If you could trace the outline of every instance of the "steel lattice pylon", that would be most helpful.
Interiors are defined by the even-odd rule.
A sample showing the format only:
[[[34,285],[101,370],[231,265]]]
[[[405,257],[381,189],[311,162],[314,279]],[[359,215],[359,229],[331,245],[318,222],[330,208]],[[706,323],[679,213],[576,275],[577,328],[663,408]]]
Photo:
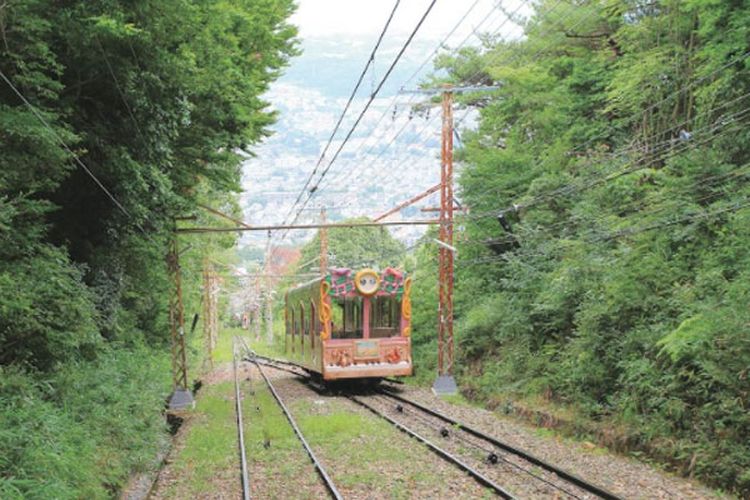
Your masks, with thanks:
[[[440,392],[455,392],[455,383],[452,378],[454,361],[453,317],[454,258],[453,243],[454,237],[453,222],[453,93],[450,89],[443,91],[442,104],[441,175],[440,192],[440,213],[439,240],[443,243],[439,250],[439,276],[438,285],[439,289],[438,320],[438,377],[434,389]],[[447,384],[441,384],[441,380]]]
[[[182,297],[181,272],[179,261],[179,251],[176,233],[171,240],[167,259],[168,269],[173,282],[169,304],[169,314],[172,350],[172,364],[173,392],[169,402],[170,409],[177,410],[192,406],[194,402],[192,394],[188,388],[187,362],[184,323],[184,313]]]

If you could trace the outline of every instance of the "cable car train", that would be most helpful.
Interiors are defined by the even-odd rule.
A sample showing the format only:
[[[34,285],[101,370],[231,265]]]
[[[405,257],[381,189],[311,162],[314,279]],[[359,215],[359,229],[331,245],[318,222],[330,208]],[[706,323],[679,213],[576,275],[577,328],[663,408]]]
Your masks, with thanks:
[[[411,327],[411,278],[399,270],[388,268],[381,272],[365,268],[357,272],[346,268],[330,270],[327,274],[289,290],[285,297],[285,351],[287,358],[322,376],[323,380],[360,379],[377,379],[387,377],[412,375],[412,365],[410,335]]]

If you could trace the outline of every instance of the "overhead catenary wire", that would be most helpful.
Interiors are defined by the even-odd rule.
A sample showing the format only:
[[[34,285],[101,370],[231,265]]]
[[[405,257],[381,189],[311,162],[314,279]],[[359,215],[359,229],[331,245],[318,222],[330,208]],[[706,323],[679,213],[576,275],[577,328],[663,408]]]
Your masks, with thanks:
[[[569,184],[535,196],[527,201],[510,206],[483,212],[478,212],[464,217],[464,220],[478,219],[489,215],[493,216],[502,211],[514,211],[531,207],[539,204],[554,197],[563,196],[585,190],[605,182],[613,180],[622,176],[642,169],[658,161],[664,161],[686,150],[694,148],[707,142],[696,139],[692,142],[682,143],[681,148],[673,148],[665,158],[654,155],[662,152],[658,150],[650,152],[655,157],[644,163],[628,162],[629,167],[616,171],[604,171],[599,175],[581,185]],[[748,113],[748,107],[721,119],[718,123],[713,123],[705,128],[710,132],[719,129],[727,123],[732,123]],[[646,151],[641,148],[634,148],[614,152],[610,154],[611,159],[622,156],[629,152]],[[673,144],[673,140],[668,140],[652,147],[656,148]],[[703,129],[693,130],[693,135],[703,133]],[[719,109],[724,106],[720,106],[714,109]],[[743,99],[750,94],[745,94]]]
[[[570,156],[590,145],[595,141],[604,138],[609,133],[615,131],[617,127],[621,127],[624,125],[634,123],[647,113],[676,97],[690,90],[700,83],[706,81],[722,71],[750,57],[750,51],[746,51],[730,60],[709,73],[680,87],[655,103],[647,107],[641,112],[631,116],[623,122],[611,123],[603,133],[598,134],[581,144],[568,151],[566,154]],[[492,192],[492,188],[489,188],[475,195],[480,196]],[[545,164],[547,158],[541,162]]]
[[[400,85],[403,87],[409,83],[424,67],[455,32],[477,6],[480,0],[475,0],[474,2],[455,25],[449,33],[445,36],[428,57],[424,59],[420,66]],[[396,93],[387,107],[384,109],[376,123],[371,129],[371,133],[377,130],[380,125],[391,109],[394,108],[399,97],[399,93]],[[384,129],[374,141],[367,154],[372,151],[373,147],[385,136]],[[352,155],[358,158],[365,143],[361,143]],[[492,17],[488,15],[486,15],[475,30],[480,27]],[[330,176],[325,184],[316,193],[321,189],[330,185],[331,181]],[[411,103],[415,98],[412,94],[409,98],[407,105]],[[497,10],[494,5],[490,10],[490,14]],[[341,173],[336,178],[334,182],[336,182],[341,178]],[[461,43],[463,45],[472,33]]]
[[[377,156],[368,162],[371,167],[377,163],[378,161],[403,133],[412,120],[408,120],[403,125],[388,141]],[[355,162],[360,158],[366,157],[372,153],[376,146],[381,146],[380,141],[384,138],[385,130],[374,140],[366,152],[362,154],[361,151],[364,146],[364,142],[354,151]],[[512,18],[516,14],[524,7],[528,6],[528,0],[522,0],[514,11],[508,15],[504,13],[505,17],[502,23],[494,29],[491,36],[497,34]],[[488,15],[484,19],[476,28],[466,36],[460,44],[450,51],[450,52],[456,55],[472,36],[478,36],[479,28],[492,17]],[[390,104],[383,112],[378,120],[372,130],[375,131],[396,101],[399,95],[396,94]],[[352,176],[354,172],[350,171],[342,171],[333,181],[329,179],[327,183],[320,188],[326,187],[333,182],[339,182],[342,176],[348,178]],[[435,115],[414,135],[418,138],[422,136],[427,127],[437,119],[437,115]],[[410,106],[417,97],[416,94],[411,94],[406,104]],[[408,158],[405,158],[398,166],[402,165],[407,162]],[[550,12],[562,1],[559,0],[552,9],[546,13]],[[498,7],[493,7],[492,12],[499,11]],[[413,76],[402,85],[403,88]],[[389,171],[391,172],[399,170],[396,168]],[[422,65],[426,64],[430,59],[427,59]],[[439,45],[433,54],[441,47]]]
[[[389,169],[382,169],[378,182],[384,183],[386,178],[390,178],[398,172],[400,172],[400,168],[408,163],[411,159],[406,157],[396,165]],[[390,140],[374,160],[370,162],[371,166],[375,164],[395,141],[406,129],[410,123],[408,120],[395,135]],[[512,12],[506,15],[505,20],[495,31],[491,36],[494,36],[509,20],[511,22],[520,9],[526,5],[525,0]],[[415,135],[418,137],[422,137],[425,131],[438,117],[438,115],[434,115],[431,120],[430,118]],[[560,0],[544,13],[545,17],[550,15],[560,4]],[[585,20],[592,14],[590,13],[578,21],[571,29]],[[481,69],[468,78],[470,80],[482,73]],[[370,147],[367,153],[368,155],[378,143],[376,141]],[[468,36],[461,45],[453,51],[457,54],[460,47],[468,40]],[[465,119],[470,110],[469,108],[462,118]],[[536,52],[540,53],[544,50],[544,46]],[[456,125],[460,125],[462,120],[458,120]],[[350,171],[348,177],[354,173]],[[566,15],[563,19],[568,17]],[[517,38],[520,39],[522,35]]]
[[[666,218],[659,222],[603,235],[601,235],[591,241],[593,243],[604,241],[613,240],[646,232],[673,226],[682,223],[690,222],[701,219],[708,219],[715,216],[727,213],[735,213],[746,208],[750,207],[750,197],[732,203],[732,205],[711,211],[706,210],[694,213],[677,218]],[[494,256],[482,257],[458,263],[458,267],[469,267],[475,265],[497,263],[507,261],[514,257],[502,255],[504,256]],[[540,253],[521,253],[518,257],[533,257],[554,258],[551,254],[554,251],[560,251],[564,250],[560,246],[548,245],[550,252]]]
[[[653,104],[638,114],[630,117],[625,123],[633,123],[646,113],[656,108],[660,105],[689,90],[701,82],[709,79],[715,75],[731,66],[740,62],[750,56],[750,50],[727,62],[711,72],[671,93],[659,101]],[[596,140],[605,137],[607,133],[614,131],[617,127],[621,127],[624,123],[610,124],[606,132],[592,138],[568,151],[566,154],[570,156],[581,150],[592,143]],[[491,192],[497,192],[494,188],[490,187],[477,194],[473,194],[473,197],[477,197],[482,196]],[[470,110],[467,110],[464,114],[457,122],[457,127],[466,119]],[[534,59],[543,49],[539,49],[530,59]],[[517,203],[504,208],[508,211],[517,205]],[[541,163],[543,166],[550,157],[546,157]],[[583,19],[580,19],[576,25],[581,23]],[[569,31],[572,27],[565,30]]]
[[[388,18],[376,42],[347,102],[342,111],[326,144],[317,161],[315,166],[305,182],[297,198],[293,204],[292,209],[297,205],[317,172],[346,114],[354,99],[369,68],[374,64],[375,56],[387,31],[399,5],[401,0],[396,0]]]
[[[736,120],[749,112],[749,107],[731,115],[732,120],[721,119],[711,125],[695,131],[696,136],[694,142],[682,144],[680,148],[672,150],[669,155],[674,156],[697,148],[728,134],[732,133],[738,127],[732,127],[727,125],[743,125]],[[739,177],[746,173],[747,164],[734,170],[706,177],[684,189],[685,193],[700,186],[709,186],[716,190],[718,186],[728,183],[727,179]],[[547,232],[558,227],[563,227],[571,224],[571,220],[563,220],[551,225],[545,226],[543,230]],[[668,207],[656,207],[655,209],[636,212],[635,215],[646,216],[659,213]],[[719,197],[721,193],[712,193],[693,201],[699,204],[711,198]],[[609,216],[592,219],[581,219],[580,222],[589,224],[601,220],[606,220]],[[463,243],[464,246],[486,246],[488,241]],[[703,138],[700,134],[705,132],[709,134],[726,126],[723,132]],[[497,210],[482,215],[478,218],[493,218],[497,214]],[[487,257],[486,261],[503,260],[503,257]],[[512,237],[504,240],[496,240],[500,243],[511,243]],[[636,205],[643,202],[642,200],[635,200],[628,205]],[[725,180],[724,184],[714,185],[716,180]],[[650,164],[655,160],[664,157],[660,157],[650,160]],[[596,230],[591,230],[589,234],[595,234]],[[631,169],[625,169],[632,172],[636,171]],[[633,206],[623,208],[637,208]],[[671,191],[670,196],[676,193]]]
[[[722,173],[704,178],[686,187],[688,188],[681,191],[667,193],[671,195],[678,193],[688,194],[691,189],[710,186],[710,181],[739,177],[746,173],[745,170],[750,164],[745,164],[729,172]],[[552,237],[551,231],[558,228],[572,225],[572,223],[578,222],[591,224],[597,222],[608,220],[612,216],[604,216],[595,218],[578,218],[575,220],[562,220],[550,225],[546,225],[540,230]],[[694,149],[718,138],[734,132],[735,128],[730,128],[721,133],[703,140],[702,142],[694,144],[689,148],[672,153],[679,154],[690,149]],[[663,211],[669,208],[668,206],[657,206],[648,210],[641,210],[633,213],[632,215],[637,215],[641,217],[655,214]],[[696,203],[700,204],[712,198],[718,197],[718,193],[710,193],[692,201]],[[599,232],[595,229],[592,229],[587,232],[582,234],[582,236],[588,236]],[[623,208],[635,209],[638,199]],[[494,240],[498,243],[511,243],[511,238],[503,240]],[[730,180],[726,180],[722,183],[717,186],[725,186]],[[475,242],[474,245],[486,245],[486,243]],[[750,111],[750,108],[747,108],[742,112],[746,114]],[[489,215],[483,218],[488,218],[493,216]]]
[[[344,138],[331,159],[321,173],[320,177],[310,189],[307,197],[293,219],[292,224],[298,219],[301,212],[308,203],[312,193],[314,193],[320,183],[352,136],[367,111],[389,77],[413,39],[438,0],[432,0],[415,27],[401,48],[358,116]],[[289,232],[283,232],[282,239],[287,234]]]

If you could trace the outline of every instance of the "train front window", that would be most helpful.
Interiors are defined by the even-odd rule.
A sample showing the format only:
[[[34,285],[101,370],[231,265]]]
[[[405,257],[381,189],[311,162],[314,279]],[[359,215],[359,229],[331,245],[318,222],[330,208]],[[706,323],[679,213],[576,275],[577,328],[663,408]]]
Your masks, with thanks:
[[[332,339],[363,338],[362,318],[363,314],[363,302],[362,297],[355,297],[339,298],[332,300]]]
[[[370,320],[370,338],[386,338],[400,335],[400,302],[395,297],[387,296],[377,296],[372,298]]]

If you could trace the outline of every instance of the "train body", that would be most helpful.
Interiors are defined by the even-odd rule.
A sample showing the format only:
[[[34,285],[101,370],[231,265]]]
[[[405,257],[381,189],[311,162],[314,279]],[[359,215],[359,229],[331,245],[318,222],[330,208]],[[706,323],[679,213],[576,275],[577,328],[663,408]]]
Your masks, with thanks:
[[[411,279],[397,269],[388,268],[381,273],[367,268],[357,272],[350,269],[333,269],[323,276],[289,290],[285,297],[285,353],[289,359],[321,375],[324,380],[353,379],[367,379],[412,375],[412,365],[410,336],[411,328]]]

